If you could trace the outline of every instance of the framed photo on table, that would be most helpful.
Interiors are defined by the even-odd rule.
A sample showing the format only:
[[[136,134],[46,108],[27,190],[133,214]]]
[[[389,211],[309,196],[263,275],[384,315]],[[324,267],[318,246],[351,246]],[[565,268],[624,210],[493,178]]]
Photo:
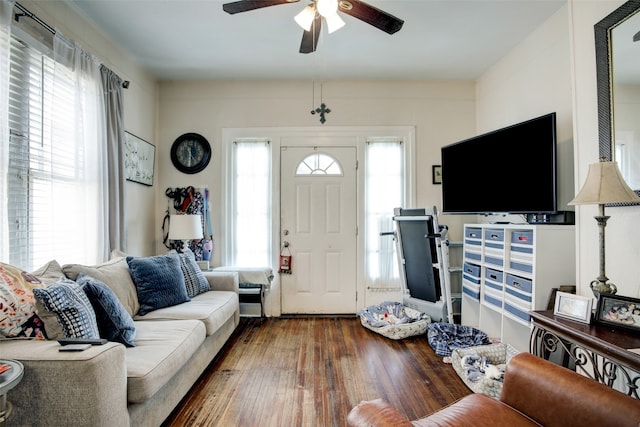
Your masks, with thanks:
[[[636,333],[640,332],[640,299],[606,293],[600,293],[598,299],[595,317],[595,322],[604,325],[635,331]]]
[[[554,315],[589,324],[591,321],[593,299],[592,298],[559,291],[556,294],[556,298],[554,310]]]

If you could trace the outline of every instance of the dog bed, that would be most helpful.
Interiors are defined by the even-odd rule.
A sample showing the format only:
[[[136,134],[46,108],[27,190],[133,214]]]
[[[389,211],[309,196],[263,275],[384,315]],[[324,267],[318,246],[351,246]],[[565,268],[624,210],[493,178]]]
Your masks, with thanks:
[[[485,345],[492,344],[486,333],[474,327],[448,323],[431,323],[428,327],[428,342],[437,355],[443,357],[451,356],[453,350],[457,348],[463,348],[481,345]]]
[[[428,315],[407,307],[400,303],[387,301],[379,304],[371,306],[359,311],[357,314],[360,317],[361,323],[364,327],[388,338],[396,340],[418,335],[424,334],[431,319]]]
[[[495,344],[455,349],[452,353],[451,360],[453,368],[463,381],[473,392],[485,394],[495,399],[499,399],[503,382],[504,368],[511,358],[519,352],[509,344],[501,343]]]

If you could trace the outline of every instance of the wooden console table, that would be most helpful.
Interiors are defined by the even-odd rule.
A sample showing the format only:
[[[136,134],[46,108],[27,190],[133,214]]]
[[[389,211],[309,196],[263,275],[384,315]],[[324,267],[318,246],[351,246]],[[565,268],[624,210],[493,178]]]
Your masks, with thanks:
[[[640,334],[597,324],[586,324],[555,316],[552,311],[530,311],[533,327],[530,340],[530,353],[549,360],[552,355],[559,356],[561,360],[560,364],[585,374],[593,379],[610,387],[618,389],[639,400],[638,389],[640,385],[640,355],[628,349],[640,349]]]

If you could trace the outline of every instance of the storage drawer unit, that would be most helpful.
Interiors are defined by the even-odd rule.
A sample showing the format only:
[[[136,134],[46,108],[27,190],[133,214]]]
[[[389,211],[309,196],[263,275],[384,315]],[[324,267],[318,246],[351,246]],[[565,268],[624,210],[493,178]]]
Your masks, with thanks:
[[[481,283],[480,270],[481,272],[480,266],[465,262],[463,266],[463,275],[462,286],[463,294],[476,300],[480,300],[480,281]]]
[[[521,351],[528,351],[531,326],[529,311],[546,309],[551,288],[575,283],[575,244],[574,225],[471,224],[465,226],[465,267],[473,265],[473,271],[466,271],[463,279],[464,293],[462,318],[464,324],[475,325],[493,338],[497,338]],[[479,294],[479,299],[474,297]]]
[[[484,304],[491,308],[502,309],[503,301],[503,297],[501,292],[494,291],[489,288],[485,288],[482,295]]]
[[[505,234],[504,230],[498,229],[486,229],[484,233],[483,247],[484,249],[484,262],[498,267],[503,267],[505,262]]]
[[[511,234],[510,252],[509,259],[509,268],[520,272],[529,273],[533,273],[534,245],[534,234],[532,230],[514,230]]]
[[[475,261],[480,262],[482,257],[482,230],[479,228],[467,228],[465,230],[464,247],[463,251],[465,260],[466,259]]]
[[[485,268],[485,280],[484,282],[485,286],[490,288],[496,291],[502,292],[504,288],[503,285],[503,280],[504,272],[496,270],[489,268]]]

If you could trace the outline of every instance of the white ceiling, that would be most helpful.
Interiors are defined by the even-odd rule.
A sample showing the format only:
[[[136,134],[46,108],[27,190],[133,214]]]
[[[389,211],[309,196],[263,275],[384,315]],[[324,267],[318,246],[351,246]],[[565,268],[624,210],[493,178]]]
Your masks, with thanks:
[[[302,31],[292,18],[308,4],[307,0],[231,15],[222,11],[223,0],[67,0],[124,48],[144,67],[160,80],[227,79],[429,79],[475,79],[507,53],[565,4],[566,0],[371,0],[365,1],[405,21],[403,28],[396,34],[389,35],[346,14],[340,14],[347,25],[333,34],[322,33],[316,53],[298,54]]]

